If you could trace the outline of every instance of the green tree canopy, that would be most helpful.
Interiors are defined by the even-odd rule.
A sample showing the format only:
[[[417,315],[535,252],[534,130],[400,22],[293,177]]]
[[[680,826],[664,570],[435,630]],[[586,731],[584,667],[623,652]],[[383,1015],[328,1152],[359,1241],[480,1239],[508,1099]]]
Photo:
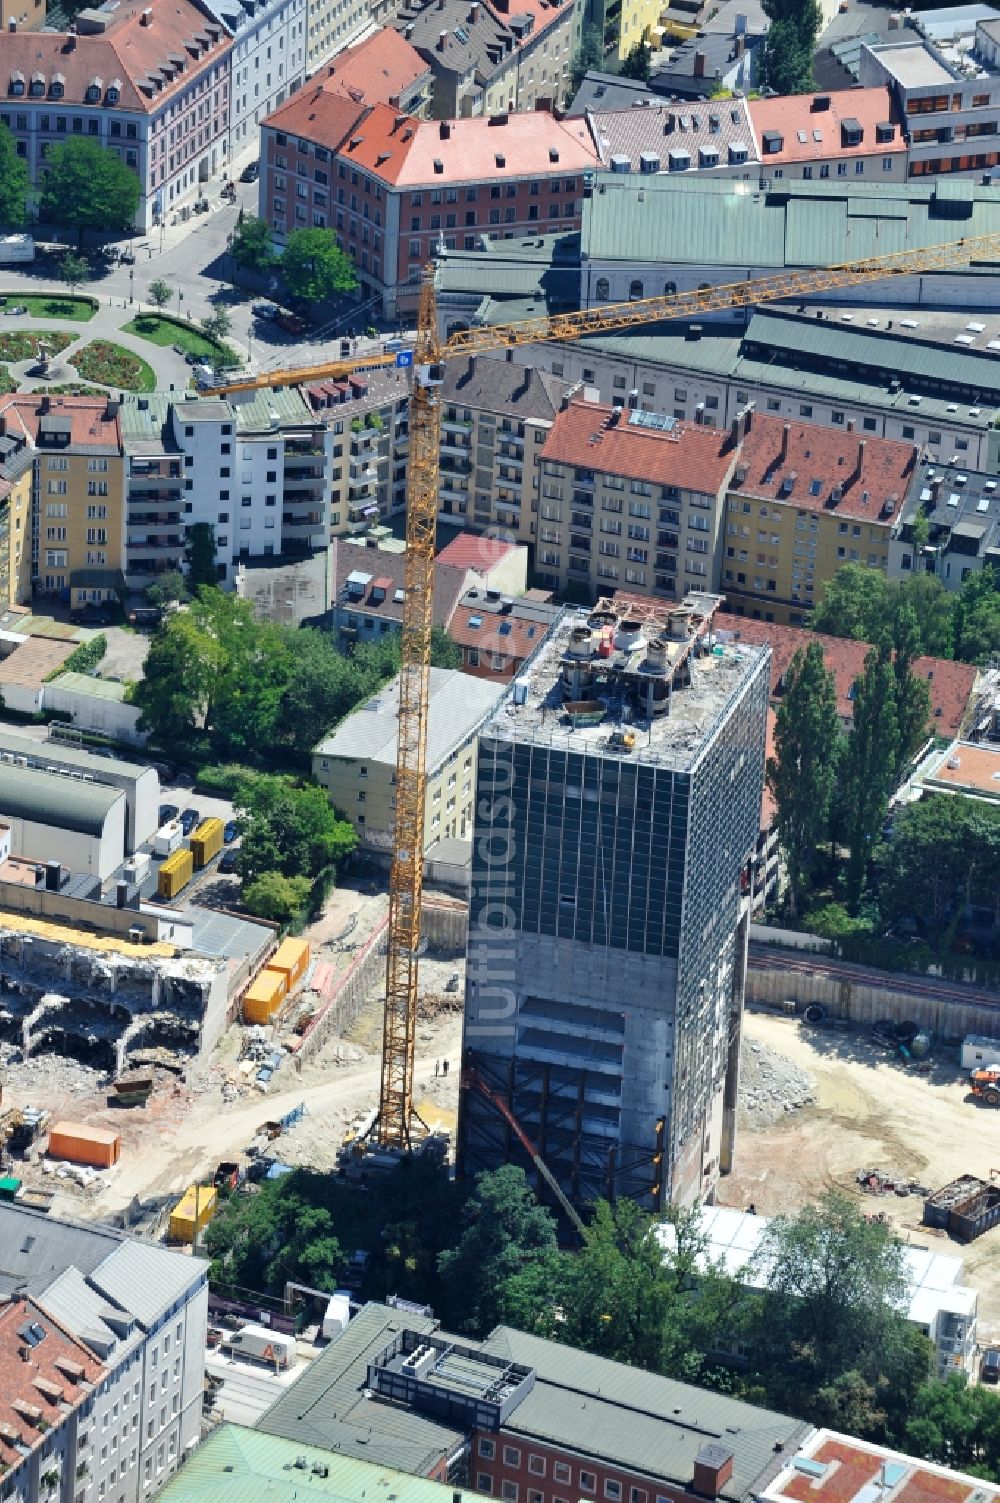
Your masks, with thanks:
[[[151,641],[141,678],[132,691],[132,702],[141,709],[140,728],[151,734],[159,745],[183,747],[190,744],[196,731],[203,725],[216,677],[223,663],[223,651],[219,644],[207,637],[190,611],[177,611],[162,624]]]
[[[162,278],[155,278],[149,285],[147,289],[147,299],[153,306],[159,310],[166,308],[174,297],[174,289],[169,282]]]
[[[886,918],[916,917],[924,926],[928,940],[939,943],[950,926],[950,911],[953,904],[1000,905],[1000,808],[969,797],[935,795],[904,807],[896,815],[892,835],[881,851],[880,908]]]
[[[216,566],[216,546],[214,525],[207,523],[196,523],[188,529],[185,550],[185,555],[188,568],[188,586],[193,592],[202,586],[216,586],[218,581],[218,574]]]
[[[145,593],[146,599],[151,606],[163,607],[171,603],[178,602],[186,598],[187,588],[183,574],[177,568],[161,572],[146,588]]]
[[[763,78],[768,88],[780,95],[807,93],[815,87],[813,75],[813,55],[821,18],[820,6],[813,0],[801,0],[790,6],[786,0],[764,0],[765,13],[773,18],[763,44]]]
[[[308,876],[286,876],[276,871],[264,871],[243,888],[243,903],[252,914],[280,924],[286,924],[301,912],[310,896],[313,886]]]
[[[331,230],[306,228],[293,231],[289,236],[281,260],[281,272],[286,286],[292,295],[309,302],[325,301],[337,294],[353,291],[357,287],[358,281],[354,265],[341,248],[335,234]]]
[[[907,1417],[904,1444],[908,1451],[925,1459],[995,1482],[1000,1481],[1000,1394],[982,1385],[969,1386],[963,1374],[953,1373],[945,1379],[928,1381],[917,1392]]]
[[[775,725],[775,756],[767,761],[766,778],[776,803],[779,839],[785,856],[789,880],[790,909],[797,915],[806,879],[815,861],[816,849],[825,834],[842,741],[833,675],[825,667],[821,643],[815,641],[795,655],[784,677],[783,690]]]
[[[27,161],[17,155],[15,138],[7,126],[0,124],[0,226],[16,229],[24,224],[26,217],[26,201],[29,185]]]
[[[571,87],[574,93],[578,90],[587,71],[599,71],[603,65],[603,50],[601,29],[597,26],[590,24],[583,27],[580,42],[573,57],[571,68]]]
[[[201,327],[207,338],[215,342],[220,343],[228,336],[232,328],[232,318],[228,310],[222,307],[218,307],[209,315],[201,320]]]
[[[1000,572],[991,565],[979,571],[972,573],[964,583],[954,608],[954,621],[956,656],[967,662],[985,664],[1000,654]]]
[[[455,1245],[442,1252],[438,1260],[438,1270],[445,1293],[447,1319],[458,1329],[483,1335],[500,1320],[503,1307],[503,1290],[506,1282],[526,1264],[556,1252],[556,1224],[550,1213],[536,1202],[522,1170],[509,1164],[495,1171],[480,1174],[464,1210],[462,1230]]]
[[[900,744],[897,705],[898,688],[891,660],[888,641],[867,655],[864,672],[854,687],[853,726],[845,747],[842,782],[846,806],[846,834],[850,850],[846,878],[849,907],[855,912],[865,886],[869,867],[884,820],[899,761]]]
[[[89,279],[91,274],[90,264],[85,256],[66,251],[60,258],[57,264],[57,274],[60,280],[66,283],[72,290]]]
[[[276,263],[270,228],[265,221],[252,215],[244,215],[236,227],[231,246],[231,252],[236,263],[242,269],[262,274]]]
[[[652,56],[651,48],[645,39],[640,39],[630,50],[621,65],[619,71],[621,76],[647,83],[650,76]]]
[[[278,873],[291,878],[305,876],[311,879],[349,857],[358,841],[352,825],[339,817],[330,804],[325,790],[314,784],[300,784],[288,776],[259,774],[248,776],[236,786],[233,802],[243,833],[239,859],[240,871],[245,881],[254,881],[265,873]]]
[[[115,152],[85,138],[75,137],[49,148],[40,201],[41,219],[77,230],[80,246],[86,229],[115,230],[129,228],[133,223],[139,202],[140,184],[135,172],[124,165]]]

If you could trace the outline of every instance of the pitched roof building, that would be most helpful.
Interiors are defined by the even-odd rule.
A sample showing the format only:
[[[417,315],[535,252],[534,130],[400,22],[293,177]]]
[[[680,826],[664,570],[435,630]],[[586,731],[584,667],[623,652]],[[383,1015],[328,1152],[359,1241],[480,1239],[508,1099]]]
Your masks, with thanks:
[[[334,539],[331,546],[331,575],[332,579],[331,626],[345,642],[377,640],[378,636],[402,626],[405,554],[365,548]],[[435,563],[433,625],[448,629],[461,596],[476,580],[466,569]]]
[[[326,91],[343,96],[360,105],[380,102],[414,117],[424,118],[429,110],[432,73],[426,62],[404,37],[391,27],[384,27],[343,52],[327,65],[326,77],[321,74],[310,81]]]
[[[691,170],[756,181],[760,175],[759,155],[745,98],[735,97],[721,100],[665,103],[646,98],[628,108],[587,112],[588,125],[603,166],[614,172],[646,174],[685,172]]]
[[[464,671],[478,677],[509,680],[517,677],[545,640],[547,635],[562,613],[562,607],[533,600],[503,598],[498,591],[476,587],[464,594],[452,618],[449,634],[462,653]]]
[[[751,100],[748,107],[760,163],[760,174],[763,179],[782,178],[820,179],[860,175],[886,182],[905,181],[907,174],[907,144],[889,86],[873,86],[838,92],[779,96]]]

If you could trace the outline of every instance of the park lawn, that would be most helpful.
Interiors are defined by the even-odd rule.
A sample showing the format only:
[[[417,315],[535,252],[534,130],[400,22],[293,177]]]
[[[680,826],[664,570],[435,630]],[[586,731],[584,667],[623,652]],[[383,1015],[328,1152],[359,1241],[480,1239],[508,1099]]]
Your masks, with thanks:
[[[29,316],[50,318],[87,323],[97,311],[96,301],[84,296],[57,293],[39,294],[25,294],[21,292],[4,292],[0,289],[0,296],[5,297],[8,305],[26,307]]]
[[[226,365],[234,363],[235,354],[228,346],[212,340],[183,321],[160,315],[141,315],[123,326],[123,331],[162,347],[177,347],[186,353],[203,357],[208,363]]]
[[[62,330],[41,330],[14,326],[9,329],[0,325],[0,360],[15,364],[36,359],[39,341],[44,341],[53,355],[59,355],[81,336]]]
[[[117,389],[139,392],[150,392],[156,389],[155,373],[149,364],[129,350],[104,340],[95,340],[72,357],[72,365],[84,380]]]

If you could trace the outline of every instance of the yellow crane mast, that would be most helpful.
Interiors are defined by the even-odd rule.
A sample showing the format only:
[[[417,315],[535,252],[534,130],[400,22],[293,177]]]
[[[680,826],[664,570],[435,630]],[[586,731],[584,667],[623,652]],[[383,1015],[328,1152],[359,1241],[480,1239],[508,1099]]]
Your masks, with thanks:
[[[998,259],[1000,234],[990,234],[799,272],[791,272],[493,326],[459,330],[442,341],[438,334],[433,266],[425,267],[420,292],[410,413],[410,438],[395,817],[392,860],[381,1083],[377,1136],[381,1146],[406,1150],[420,1127],[412,1105],[425,820],[428,693],[433,603],[434,543],[439,481],[440,389],[444,362],[459,357],[646,326],[659,321],[750,307],[759,303],[810,297],[899,275],[913,275]],[[312,364],[227,381],[209,393],[222,395],[340,378],[353,372],[397,364],[396,353],[380,354]]]

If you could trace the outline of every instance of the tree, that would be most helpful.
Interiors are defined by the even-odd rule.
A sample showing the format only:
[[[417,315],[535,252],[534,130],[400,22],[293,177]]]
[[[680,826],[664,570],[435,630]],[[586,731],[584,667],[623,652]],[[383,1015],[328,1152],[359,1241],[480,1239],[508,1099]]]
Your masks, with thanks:
[[[955,596],[946,589],[937,576],[923,570],[912,574],[910,578],[897,585],[889,584],[887,595],[895,614],[907,604],[912,607],[919,625],[919,653],[949,658],[953,655],[954,617]]]
[[[161,572],[146,588],[145,596],[149,605],[162,608],[171,603],[178,602],[186,598],[187,592],[184,577],[180,570],[172,569]]]
[[[574,93],[578,90],[587,72],[600,70],[603,65],[603,50],[601,29],[597,26],[592,24],[584,26],[579,45],[574,55],[571,65],[571,87]]]
[[[207,338],[216,343],[221,343],[232,330],[232,317],[225,308],[216,308],[212,314],[202,319],[201,326]]]
[[[26,160],[17,155],[15,139],[7,126],[0,124],[0,226],[16,228],[24,224],[26,217],[26,201],[29,185],[29,178]]]
[[[650,76],[652,55],[650,46],[645,39],[640,39],[631,49],[622,63],[619,71],[621,76],[647,83]]]
[[[775,756],[767,761],[766,780],[776,802],[779,839],[784,852],[789,880],[789,904],[792,915],[797,915],[804,886],[814,862],[817,847],[825,832],[835,781],[841,738],[833,674],[826,670],[821,645],[815,641],[795,655],[784,677],[784,689],[775,722]]]
[[[359,285],[355,269],[349,257],[344,253],[332,231],[317,228],[295,230],[289,235],[281,261],[281,271],[286,286],[291,294],[308,302],[319,302],[331,298],[334,294],[353,291]]]
[[[130,227],[135,217],[140,197],[140,182],[135,172],[124,165],[115,152],[87,139],[75,137],[50,148],[46,160],[46,167],[40,202],[40,217],[44,220],[76,229],[80,248],[86,229],[97,228],[107,231]]]
[[[855,913],[866,883],[869,865],[883,824],[899,758],[899,733],[897,711],[897,687],[887,640],[866,656],[864,673],[855,686],[853,726],[847,740],[843,762],[843,784],[847,807],[846,830],[850,853],[847,869],[847,895],[849,908]]]
[[[234,261],[242,269],[256,273],[264,273],[276,263],[270,227],[264,220],[252,215],[243,215],[232,238],[231,251]]]
[[[214,525],[207,523],[196,523],[188,529],[185,547],[185,556],[188,567],[187,579],[189,588],[194,592],[201,586],[215,586],[219,580],[216,565],[216,546]]]
[[[190,612],[175,612],[161,625],[152,639],[141,679],[132,691],[132,702],[141,709],[140,728],[149,733],[160,746],[189,743],[202,724],[216,676],[222,663],[222,652],[217,644],[207,640]]]
[[[810,92],[815,87],[812,70],[815,45],[822,21],[822,12],[817,0],[763,0],[763,9],[771,23],[764,42],[763,76],[766,86],[780,95]]]
[[[464,1228],[456,1245],[439,1254],[438,1269],[446,1295],[447,1319],[455,1328],[477,1334],[486,1334],[501,1318],[504,1285],[522,1266],[556,1250],[556,1223],[548,1211],[536,1203],[522,1169],[507,1164],[496,1171],[479,1174],[463,1215]]]
[[[164,278],[155,278],[149,285],[147,289],[146,300],[158,310],[164,310],[174,297],[174,288]]]
[[[246,908],[253,914],[280,924],[287,924],[300,913],[309,899],[312,883],[307,876],[285,876],[275,871],[261,873],[243,889],[243,901]]]
[[[824,583],[822,598],[811,613],[809,625],[812,630],[859,641],[872,641],[888,624],[887,596],[888,583],[882,572],[856,564],[846,564]]]
[[[769,1402],[824,1424],[849,1423],[854,1433],[877,1433],[891,1410],[904,1415],[906,1404],[928,1375],[930,1345],[906,1320],[908,1289],[903,1247],[887,1224],[868,1220],[850,1199],[833,1190],[792,1218],[778,1216],[769,1223],[750,1267],[763,1292],[750,1304],[744,1337]]]
[[[59,260],[56,268],[58,277],[73,291],[78,286],[89,279],[91,272],[90,265],[86,257],[66,251]]]
[[[953,1373],[943,1380],[930,1380],[917,1391],[906,1421],[904,1443],[908,1451],[927,1460],[978,1476],[994,1483],[1000,1481],[1000,1395],[981,1385],[970,1387],[963,1374]]]
[[[235,789],[233,803],[244,832],[239,857],[241,876],[249,883],[263,874],[277,872],[288,877],[304,876],[311,879],[349,857],[358,841],[352,825],[339,817],[329,802],[326,791],[314,784],[299,784],[291,777],[261,774],[243,779]]]
[[[918,917],[931,944],[939,942],[948,930],[953,906],[971,903],[993,906],[1000,898],[1000,809],[961,795],[930,797],[904,807],[896,816],[892,836],[881,853],[880,908],[886,920]]]
[[[893,624],[893,670],[896,683],[896,711],[898,742],[895,772],[897,780],[909,761],[926,737],[931,718],[930,694],[927,682],[914,676],[911,667],[921,648],[921,633],[916,613],[910,601],[903,596],[898,603]]]
[[[972,574],[964,583],[954,606],[955,656],[965,662],[984,664],[1000,654],[1000,572],[993,566],[988,566]]]

